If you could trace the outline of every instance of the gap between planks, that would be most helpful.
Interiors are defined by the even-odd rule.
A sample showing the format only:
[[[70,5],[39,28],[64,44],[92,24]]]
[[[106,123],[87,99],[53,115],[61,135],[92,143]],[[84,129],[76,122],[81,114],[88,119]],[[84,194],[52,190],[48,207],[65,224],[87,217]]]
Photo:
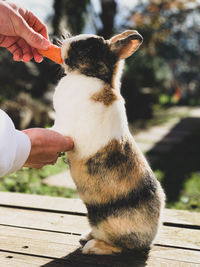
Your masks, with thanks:
[[[90,255],[89,256],[81,255],[83,256],[78,255],[75,257],[67,256],[63,258],[57,259],[42,257],[35,255],[31,255],[19,253],[16,253],[12,251],[6,251],[0,250],[0,261],[3,267],[8,266],[23,267],[21,266],[32,267],[48,267],[52,266],[57,267],[97,267],[95,266],[104,267],[116,266],[120,267],[143,266],[150,267],[154,266],[159,267],[199,267],[199,264],[197,263],[185,261],[181,261],[174,259],[172,260],[159,257],[150,257],[145,261],[140,260],[136,259],[136,261],[132,260],[131,265],[129,261],[126,265],[126,259],[122,258],[120,261],[118,257],[112,255],[108,262],[107,257],[101,256],[98,257],[97,258]]]
[[[40,230],[51,231],[63,233],[69,233],[79,235],[84,233],[88,231],[89,225],[86,217],[82,217],[82,216],[52,213],[45,213],[37,211],[32,211],[16,209],[0,208],[0,224],[14,227],[23,228],[27,228],[35,229],[35,231]],[[195,230],[187,229],[182,228],[182,229],[174,227],[162,226],[157,238],[155,242],[161,245],[170,246],[177,246],[181,248],[195,249],[200,250],[200,239],[199,230]]]
[[[17,231],[25,229],[28,231],[34,231],[35,234],[42,231],[49,235],[50,233],[59,234],[68,234],[79,235],[85,231],[89,227],[85,216],[86,210],[81,200],[77,199],[70,199],[41,196],[28,195],[12,193],[0,194],[0,203],[4,206],[0,210],[0,222],[2,226],[8,224],[10,228],[17,229]],[[184,256],[188,253],[198,253],[198,259],[200,258],[199,254],[200,248],[199,228],[200,222],[200,214],[186,211],[165,210],[164,224],[168,226],[162,226],[162,231],[157,240],[158,245],[153,247],[152,254],[157,247],[160,255],[161,252],[161,260],[164,260],[163,265],[159,265],[158,257],[160,256],[156,253],[156,265],[147,265],[150,266],[185,266],[183,260]],[[191,256],[186,260],[187,266],[199,266],[199,260],[197,265],[195,261],[191,263]],[[171,259],[167,259],[165,255],[167,254],[167,257],[174,253],[173,265]],[[179,251],[180,253],[180,262],[175,261]],[[153,254],[149,261],[155,264],[155,260]],[[190,229],[195,226],[197,230],[188,230]],[[183,227],[186,229],[178,229],[178,227]],[[73,266],[81,266],[80,264]],[[165,262],[170,261],[170,264]]]
[[[20,193],[14,193],[0,192],[0,206],[4,207],[13,208],[33,210],[39,211],[59,213],[68,214],[75,214],[81,216],[85,216],[87,212],[86,208],[81,199],[70,199],[66,198],[45,196],[24,194]],[[200,213],[180,210],[165,209],[163,221],[164,221],[164,225],[169,226],[173,226],[182,228],[200,229]]]
[[[64,234],[46,233],[39,231],[35,232],[31,230],[27,230],[22,229],[18,230],[7,227],[0,227],[0,245],[4,252],[17,253],[22,255],[40,257],[52,259],[60,259],[61,257],[65,257],[74,251],[80,246],[79,241],[78,243],[79,238],[74,236]],[[173,260],[177,262],[183,263],[183,262],[187,263],[200,264],[200,252],[189,251],[185,250],[181,250],[174,248],[160,247],[154,246],[151,250],[149,256],[151,260],[155,258],[157,262],[158,259],[167,260]]]
[[[26,210],[38,211],[47,212],[51,212],[55,213],[64,214],[74,215],[83,216],[85,217],[88,214],[74,211],[68,211],[56,210],[36,208],[26,207],[16,206],[12,206],[4,204],[0,204],[0,207],[11,208]],[[173,220],[177,221],[177,222],[165,222],[164,220],[163,225],[165,226],[169,226],[173,227],[184,228],[191,229],[200,230],[200,225],[195,225],[190,222],[192,221],[188,222],[190,223],[182,221],[184,222],[180,223],[180,222],[178,223],[178,220],[174,217],[173,216]],[[170,216],[168,215],[168,220],[172,221],[172,215]],[[180,211],[176,211],[177,214]],[[174,214],[174,210],[172,213]],[[166,218],[163,219],[166,220]],[[166,212],[166,209],[165,210]],[[170,220],[169,218],[170,217]]]

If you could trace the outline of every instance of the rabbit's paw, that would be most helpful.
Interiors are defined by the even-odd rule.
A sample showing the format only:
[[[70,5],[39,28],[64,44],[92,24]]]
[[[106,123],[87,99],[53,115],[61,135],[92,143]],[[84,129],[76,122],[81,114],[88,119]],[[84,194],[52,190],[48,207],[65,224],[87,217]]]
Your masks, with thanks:
[[[84,254],[88,254],[105,255],[109,255],[115,253],[119,253],[123,250],[122,249],[108,244],[103,241],[96,239],[92,239],[88,241],[82,249],[82,253]]]
[[[93,239],[92,232],[91,230],[87,232],[83,234],[82,233],[80,240],[79,239],[80,244],[85,245],[86,242],[92,239]]]

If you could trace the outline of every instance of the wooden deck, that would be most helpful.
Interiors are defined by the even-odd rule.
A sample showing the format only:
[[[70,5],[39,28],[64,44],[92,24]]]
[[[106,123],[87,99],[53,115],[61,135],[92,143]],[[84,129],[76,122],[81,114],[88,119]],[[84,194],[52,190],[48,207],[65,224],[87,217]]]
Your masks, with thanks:
[[[164,224],[154,246],[149,253],[138,254],[115,256],[93,256],[81,254],[79,242],[80,235],[89,229],[86,217],[86,210],[80,199],[69,199],[11,193],[6,193],[0,192],[0,267],[10,266],[15,267],[43,266],[68,267],[89,267],[93,266],[118,267],[163,266],[178,266],[182,267],[189,266],[200,266],[200,213],[193,213],[186,211],[165,210]]]

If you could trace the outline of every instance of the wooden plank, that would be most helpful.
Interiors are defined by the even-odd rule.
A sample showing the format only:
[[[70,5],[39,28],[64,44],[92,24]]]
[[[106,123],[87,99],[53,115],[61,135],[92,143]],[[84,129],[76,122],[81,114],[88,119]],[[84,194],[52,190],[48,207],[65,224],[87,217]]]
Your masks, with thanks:
[[[157,259],[156,260],[152,258],[149,260],[148,261],[146,266],[151,267],[199,267],[199,264],[190,263],[186,262],[180,262],[175,260],[171,260]],[[145,266],[144,264],[143,266]]]
[[[34,255],[49,257],[60,258],[65,256],[74,251],[78,248],[80,247],[80,245],[77,240],[76,244],[70,244],[71,242],[67,240],[68,236],[68,235],[61,234],[64,240],[63,241],[58,243],[53,240],[51,242],[50,237],[47,241],[48,236],[46,232],[46,240],[42,242],[41,241],[39,234],[41,234],[40,230],[39,232],[36,232],[32,233],[32,238],[24,236],[22,237],[19,235],[12,235],[9,233],[4,233],[6,234],[0,236],[0,248],[4,250],[13,251],[20,253],[24,253]],[[54,235],[55,240],[56,239],[56,235]],[[22,233],[22,230],[18,232]],[[25,229],[20,229],[23,230]]]
[[[196,230],[181,228],[174,227],[162,226],[159,234],[158,234],[156,239],[155,242],[156,243],[168,246],[173,246],[182,247],[190,249],[195,249],[200,251],[200,230]]]
[[[0,248],[6,251],[11,251],[32,256],[35,255],[38,257],[55,258],[53,259],[65,258],[71,253],[77,254],[76,249],[80,246],[78,241],[79,237],[71,235],[66,234],[56,233],[37,231],[26,229],[20,229],[9,227],[4,226],[0,226]],[[188,264],[200,264],[200,252],[195,251],[183,250],[172,248],[158,247],[154,246],[149,255],[148,266],[156,266],[151,264],[157,262],[157,263],[161,262],[166,264],[170,262],[174,262],[184,267],[183,263]],[[84,263],[89,264],[96,263],[95,267],[101,264],[95,261],[97,258],[90,259],[90,256],[81,255],[79,250],[79,260],[77,259],[75,260]],[[117,259],[112,259],[114,265],[115,261],[122,261],[122,257],[118,257]],[[140,261],[142,257],[144,256],[140,256]],[[104,260],[106,261],[106,257]]]
[[[183,210],[165,209],[164,214],[164,222],[169,223],[179,224],[188,225],[188,226],[191,225],[199,226],[200,228],[200,213],[196,212],[194,212]]]
[[[33,209],[40,210],[46,210],[60,212],[66,212],[85,215],[87,211],[85,206],[82,201],[83,200],[78,199],[74,199],[55,197],[35,195],[24,194],[18,193],[14,193],[0,192],[0,206],[2,205],[16,207],[20,207]],[[195,225],[200,227],[200,213],[180,210],[165,209],[164,214],[164,222],[168,224],[181,224],[191,226]]]
[[[0,266],[3,267],[9,266],[12,267],[21,267],[25,266],[32,267],[41,266],[46,264],[52,261],[52,259],[45,258],[41,257],[28,256],[19,254],[18,253],[8,252],[4,252],[0,251]]]
[[[81,216],[65,214],[56,213],[48,212],[44,212],[31,210],[27,210],[10,208],[0,207],[0,224],[9,225],[20,227],[25,227],[50,231],[56,231],[60,232],[67,233],[81,234],[85,232],[89,229],[89,225],[85,216]]]
[[[46,258],[31,256],[33,255],[22,255],[17,253],[9,252],[0,252],[0,261],[1,267],[43,267],[93,267],[99,266],[104,267],[109,267],[111,266],[120,267],[140,266],[153,267],[197,267],[200,265],[194,263],[184,262],[180,262],[176,260],[149,258],[147,262],[140,260],[134,260],[134,259],[130,262],[126,263],[126,261],[123,257],[120,262],[119,257],[113,257],[108,259],[108,257],[96,256],[97,257],[89,256],[86,257],[84,256],[70,256],[64,259],[57,259],[55,260]],[[88,261],[92,259],[91,263]]]
[[[87,210],[81,199],[75,199],[56,197],[46,196],[36,195],[17,193],[0,192],[0,206],[3,205],[9,206],[18,207],[46,210],[54,211],[69,212],[86,214]]]
[[[181,261],[200,264],[200,251],[196,251],[181,249],[170,247],[162,247],[154,245],[150,253],[150,256],[153,258],[157,258],[164,259]]]
[[[81,234],[87,231],[89,227],[86,217],[75,215],[62,214],[56,213],[35,211],[29,210],[14,209],[2,207],[0,210],[0,225],[6,225],[37,229],[48,231],[54,231],[58,232],[67,233]],[[163,226],[160,233],[157,238],[156,243],[163,245],[183,247],[191,249],[195,249],[200,250],[200,230],[196,230],[180,228],[173,227]]]

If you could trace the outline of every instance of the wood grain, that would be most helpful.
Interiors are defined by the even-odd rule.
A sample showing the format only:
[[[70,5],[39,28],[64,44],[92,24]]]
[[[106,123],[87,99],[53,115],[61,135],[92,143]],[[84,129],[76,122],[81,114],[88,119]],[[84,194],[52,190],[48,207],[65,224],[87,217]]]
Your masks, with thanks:
[[[57,213],[36,211],[19,209],[14,209],[2,207],[0,209],[0,225],[8,225],[16,227],[23,227],[30,228],[47,231],[52,231],[64,233],[71,233],[80,235],[87,231],[89,227],[86,217],[75,215],[61,214]],[[200,249],[200,230],[196,230],[180,228],[164,226],[162,226],[161,230],[155,242],[162,245],[176,246],[181,247],[193,249]]]
[[[52,261],[52,259],[45,258],[39,257],[29,256],[25,255],[21,255],[17,253],[9,252],[4,252],[0,251],[0,266],[3,267],[9,266],[16,267],[32,267],[41,266],[46,264]]]
[[[5,226],[0,226],[0,248],[6,251],[13,251],[19,253],[24,253],[30,255],[34,255],[46,257],[60,258],[65,257],[70,253],[74,252],[78,248],[80,247],[79,240],[79,236],[67,234],[50,232],[37,231],[28,229],[23,229]],[[173,260],[191,263],[200,263],[200,251],[196,251],[188,250],[166,247],[162,247],[154,246],[151,250],[149,255],[153,258],[161,259],[166,260]]]
[[[24,194],[20,193],[16,193],[0,192],[0,205],[3,205],[17,207],[21,207],[34,209],[41,210],[48,210],[52,211],[69,212],[86,214],[87,210],[81,199],[75,199],[56,197],[45,196],[35,195]]]
[[[164,217],[165,225],[162,227],[153,247],[149,253],[139,253],[134,252],[130,255],[110,256],[105,256],[83,255],[80,250],[79,238],[81,234],[88,230],[89,227],[86,216],[86,208],[80,199],[70,199],[54,197],[31,195],[27,195],[16,193],[6,193],[0,192],[0,267],[10,266],[19,267],[45,266],[46,267],[64,267],[68,266],[73,267],[104,267],[141,267],[145,266],[154,267],[168,266],[181,267],[193,267],[200,266],[200,213],[186,211],[170,210],[166,209]]]
[[[24,194],[20,193],[16,193],[0,192],[0,206],[20,207],[30,209],[53,211],[55,212],[81,214],[85,215],[87,211],[85,206],[81,199],[71,199],[67,198],[55,197],[35,195]],[[191,225],[200,226],[200,213],[180,210],[165,209],[164,214],[164,222],[174,224]]]

